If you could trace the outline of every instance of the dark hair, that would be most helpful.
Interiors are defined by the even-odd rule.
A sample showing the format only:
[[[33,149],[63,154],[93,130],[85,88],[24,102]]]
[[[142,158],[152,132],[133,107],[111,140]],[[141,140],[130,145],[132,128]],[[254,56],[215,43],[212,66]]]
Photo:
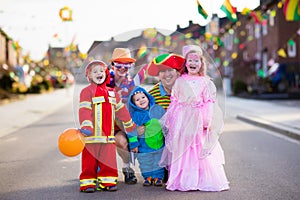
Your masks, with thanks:
[[[133,104],[135,104],[133,101],[133,97],[138,93],[143,93],[147,98],[149,100],[148,96],[144,93],[146,92],[140,91],[136,91],[136,93],[135,91],[131,97],[131,99],[130,99]]]

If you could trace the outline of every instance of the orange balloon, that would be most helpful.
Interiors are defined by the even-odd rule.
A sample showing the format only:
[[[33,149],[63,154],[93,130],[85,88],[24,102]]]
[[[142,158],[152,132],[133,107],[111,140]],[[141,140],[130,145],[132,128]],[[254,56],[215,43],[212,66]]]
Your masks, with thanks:
[[[82,135],[78,129],[74,128],[71,128],[64,130],[59,137],[58,142],[58,147],[61,153],[65,155],[66,156],[71,157],[76,156],[80,154],[84,148],[85,144],[84,140],[84,136]]]

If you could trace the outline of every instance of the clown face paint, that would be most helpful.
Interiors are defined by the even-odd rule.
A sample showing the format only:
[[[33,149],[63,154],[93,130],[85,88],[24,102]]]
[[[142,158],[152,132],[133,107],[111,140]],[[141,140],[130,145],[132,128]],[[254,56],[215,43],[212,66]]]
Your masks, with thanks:
[[[105,80],[106,78],[105,67],[104,67],[100,65],[95,65],[91,70],[88,75],[90,80],[91,80],[96,84],[102,84]]]
[[[128,73],[128,71],[132,64],[130,63],[121,63],[115,62],[114,70],[115,74],[116,75],[120,77],[125,77]]]

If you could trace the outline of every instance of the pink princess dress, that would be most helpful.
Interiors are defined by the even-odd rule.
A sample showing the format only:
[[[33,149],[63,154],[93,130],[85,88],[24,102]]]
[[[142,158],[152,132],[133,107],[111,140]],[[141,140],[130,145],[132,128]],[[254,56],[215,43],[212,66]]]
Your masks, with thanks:
[[[223,117],[222,113],[216,104],[216,88],[212,81],[208,78],[203,76],[191,76],[184,74],[177,79],[172,89],[171,102],[165,114],[160,121],[162,125],[165,136],[165,146],[161,160],[159,165],[167,167],[169,174],[166,189],[174,191],[174,190],[187,191],[191,190],[212,191],[220,191],[229,189],[229,184],[223,166],[225,162],[224,153],[218,141],[218,135],[222,132],[223,124]]]

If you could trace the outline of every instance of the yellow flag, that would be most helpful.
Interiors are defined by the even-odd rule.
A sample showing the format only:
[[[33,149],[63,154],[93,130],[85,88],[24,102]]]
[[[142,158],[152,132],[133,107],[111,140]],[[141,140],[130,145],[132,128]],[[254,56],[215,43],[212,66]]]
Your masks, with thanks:
[[[287,57],[285,50],[282,48],[280,48],[277,52],[278,55],[285,58]]]
[[[246,15],[250,14],[251,10],[250,9],[245,7],[242,11],[241,13],[242,15]]]

